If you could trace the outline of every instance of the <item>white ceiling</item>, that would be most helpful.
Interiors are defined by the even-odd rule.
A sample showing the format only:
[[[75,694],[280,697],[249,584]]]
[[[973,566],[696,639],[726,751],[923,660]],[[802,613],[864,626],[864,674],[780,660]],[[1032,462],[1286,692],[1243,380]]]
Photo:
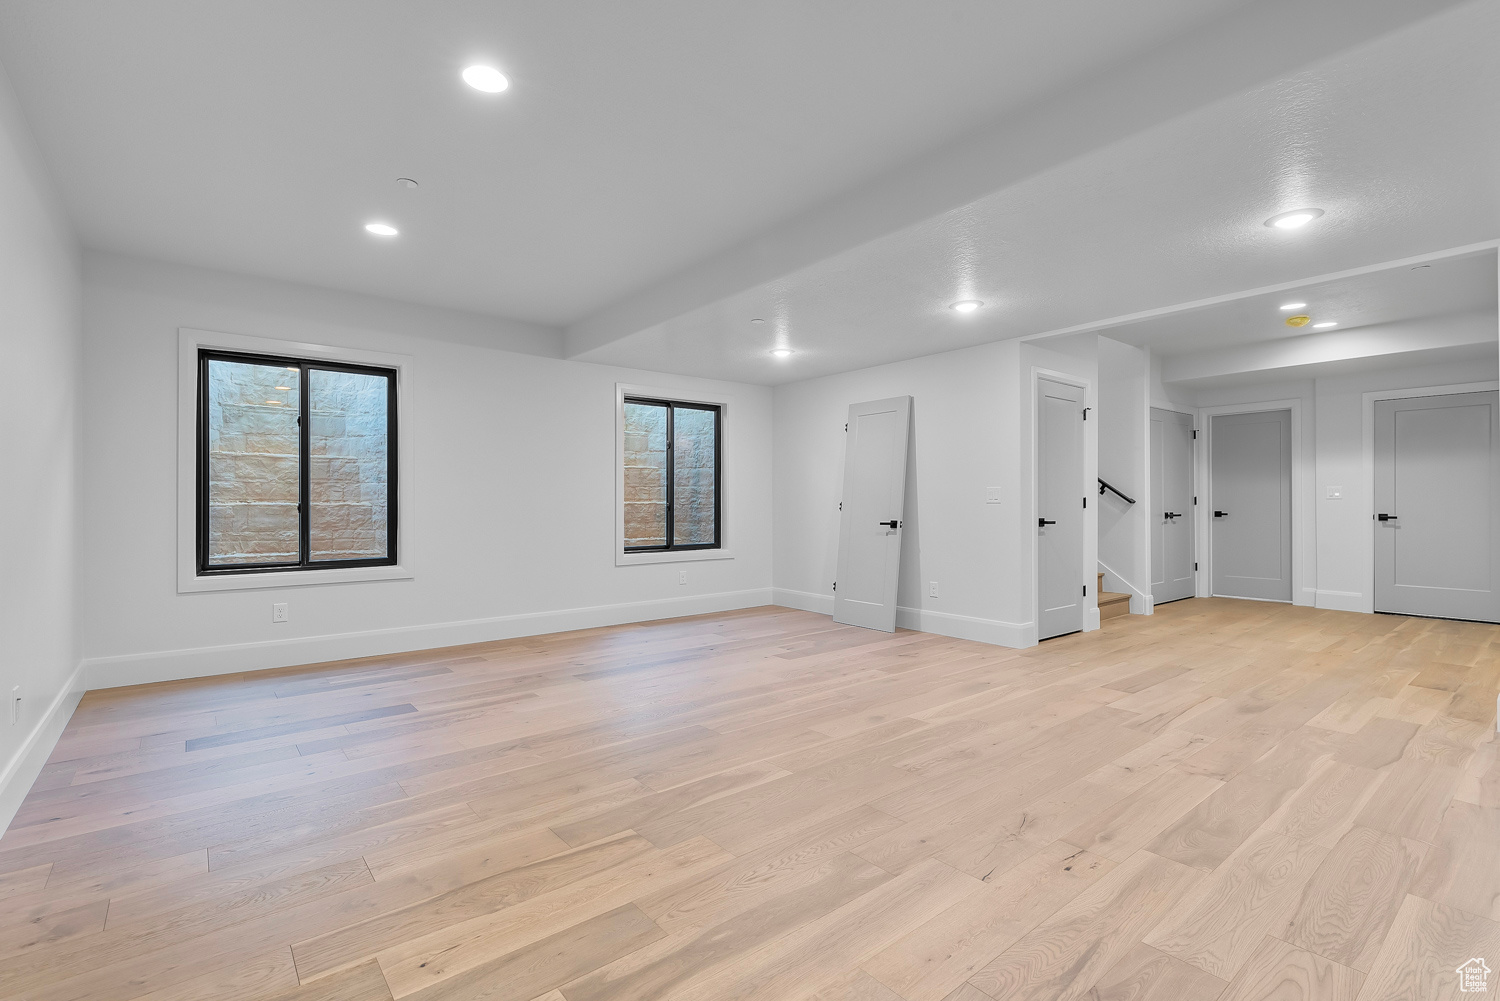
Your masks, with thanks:
[[[1117,340],[1150,348],[1159,355],[1169,356],[1311,335],[1317,330],[1310,324],[1295,329],[1286,325],[1287,318],[1306,314],[1313,323],[1331,321],[1341,331],[1461,313],[1495,313],[1497,306],[1497,264],[1495,252],[1483,252],[1416,265],[1407,264],[1281,291],[1257,294],[1193,309],[1186,309],[1110,327],[1100,331]],[[1306,302],[1306,309],[1281,310],[1283,304]]]
[[[1493,40],[1500,36],[1500,3],[1472,4],[1060,164],[964,206],[581,354],[587,359],[777,383],[1001,339],[1062,331],[1162,308],[1486,241],[1500,236],[1500,131],[1495,122],[1500,76]],[[1287,232],[1263,226],[1269,215],[1304,204],[1323,207],[1327,214],[1301,231]],[[966,297],[985,301],[984,310],[957,316],[946,306]],[[780,362],[766,353],[778,336],[798,354]]]
[[[547,0],[543,2],[364,0],[3,0],[0,4],[0,54],[86,246],[561,325],[1007,111],[1237,6],[1244,0],[922,0]],[[473,61],[492,61],[512,77],[509,92],[488,98],[461,84],[458,71]],[[380,243],[360,229],[376,216],[400,226],[400,240]],[[413,193],[395,185],[401,175],[422,183]]]
[[[0,0],[0,54],[85,246],[552,324],[575,358],[775,384],[1002,338],[1105,325],[1131,315],[1500,237],[1500,60],[1500,0],[1056,0],[855,0],[463,2],[459,0],[240,0]],[[1377,318],[1484,292],[1457,272],[1406,290],[1372,284],[1338,301]],[[460,68],[491,60],[512,75],[510,92],[486,98],[458,82]],[[1312,203],[1328,214],[1297,234],[1266,229],[1267,215]],[[1217,335],[1164,326],[1155,335],[1162,351],[1197,349]],[[360,224],[378,216],[403,229],[393,242],[367,237]],[[1214,327],[1227,338],[1256,336],[1250,312]],[[960,318],[946,304],[973,296],[987,308]],[[779,342],[798,352],[782,363],[767,354]]]

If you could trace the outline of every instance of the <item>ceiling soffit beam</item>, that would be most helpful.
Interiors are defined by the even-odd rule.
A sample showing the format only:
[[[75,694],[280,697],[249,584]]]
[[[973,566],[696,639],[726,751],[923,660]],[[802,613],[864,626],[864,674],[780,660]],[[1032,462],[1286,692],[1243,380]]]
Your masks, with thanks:
[[[789,274],[841,252],[967,204],[1089,152],[1299,70],[1457,5],[1463,0],[1262,0],[1171,40],[1054,97],[993,122],[970,135],[825,202],[800,215],[641,290],[567,327],[565,355],[574,357],[683,314]]]
[[[1166,357],[1162,360],[1162,380],[1168,383],[1184,383],[1259,373],[1275,376],[1280,371],[1308,366],[1434,350],[1497,343],[1496,316],[1491,313],[1470,313],[1388,323],[1261,342],[1256,344]]]
[[[1109,335],[1109,330],[1173,314],[1201,309],[1268,294],[1293,291],[1374,273],[1470,256],[1476,254],[1500,250],[1500,240],[1488,240],[1482,242],[1344,270],[1220,295],[1086,322],[1081,324],[1023,335],[1019,339],[1028,343],[1092,332]],[[1496,280],[1500,283],[1500,269]]]

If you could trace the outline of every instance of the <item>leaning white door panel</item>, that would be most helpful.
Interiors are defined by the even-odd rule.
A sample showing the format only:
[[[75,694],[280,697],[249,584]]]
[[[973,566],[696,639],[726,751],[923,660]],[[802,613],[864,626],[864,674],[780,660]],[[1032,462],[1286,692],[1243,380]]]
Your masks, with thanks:
[[[839,622],[894,632],[895,625],[911,397],[902,397],[853,405],[849,408],[837,578],[834,594],[834,620]]]
[[[1483,392],[1380,401],[1375,403],[1375,611],[1500,622],[1500,458],[1500,393]]]
[[[1082,630],[1084,622],[1086,580],[1083,564],[1084,506],[1086,492],[1083,485],[1084,438],[1083,429],[1085,389],[1043,378],[1038,380],[1036,423],[1037,481],[1038,639],[1044,639]]]

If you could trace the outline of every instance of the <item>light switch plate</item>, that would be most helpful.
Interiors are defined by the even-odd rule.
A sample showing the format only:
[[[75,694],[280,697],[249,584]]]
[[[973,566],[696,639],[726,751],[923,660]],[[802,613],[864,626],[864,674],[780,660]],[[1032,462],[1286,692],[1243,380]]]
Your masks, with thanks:
[[[1002,487],[988,487],[986,494],[986,504],[1001,504]]]
[[[1336,485],[1331,485],[1327,487],[1326,495],[1327,499],[1342,499],[1343,495],[1343,490],[1342,486]]]

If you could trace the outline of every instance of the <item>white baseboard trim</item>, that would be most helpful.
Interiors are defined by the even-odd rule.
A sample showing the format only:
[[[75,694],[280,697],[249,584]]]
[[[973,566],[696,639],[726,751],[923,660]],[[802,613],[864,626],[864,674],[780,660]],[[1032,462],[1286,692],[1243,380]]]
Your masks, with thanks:
[[[484,618],[470,620],[271,641],[89,658],[80,666],[85,689],[108,688],[212,676],[494,641],[542,634],[725,611],[774,604],[771,588],[757,588],[748,590]]]
[[[19,747],[0,771],[0,834],[4,833],[34,783],[84,694],[81,682],[82,668],[80,664]]]
[[[1021,648],[1037,645],[1035,623],[1021,624],[914,608],[898,606],[895,620],[898,627],[1013,648]],[[773,603],[782,606],[831,615],[833,611],[833,596],[776,587],[773,591]]]
[[[1314,606],[1320,609],[1336,610],[1354,612],[1369,612],[1368,603],[1365,596],[1362,592],[1358,592],[1324,589],[1314,589]]]
[[[782,588],[773,588],[773,603],[780,606],[829,615],[833,613],[833,599],[832,595],[801,591]]]

